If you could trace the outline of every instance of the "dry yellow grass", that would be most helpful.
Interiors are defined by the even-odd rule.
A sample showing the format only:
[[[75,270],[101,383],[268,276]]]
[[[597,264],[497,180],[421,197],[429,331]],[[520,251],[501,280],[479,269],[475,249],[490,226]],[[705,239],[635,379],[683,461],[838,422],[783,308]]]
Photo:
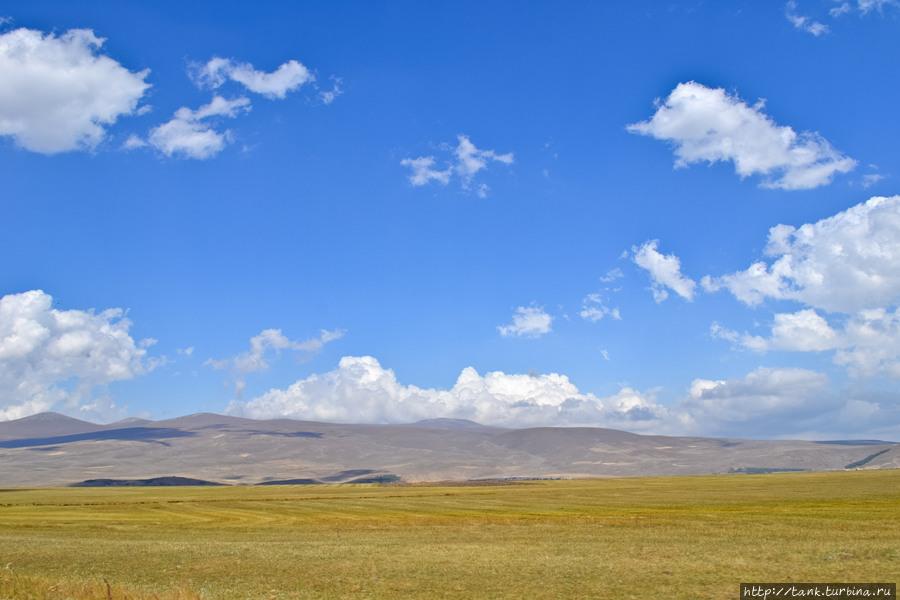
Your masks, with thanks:
[[[900,471],[859,471],[832,473],[528,482],[510,485],[446,486],[363,486],[20,490],[0,492],[0,598],[64,598],[169,599],[366,597],[615,598],[734,598],[740,581],[896,581],[900,572]]]

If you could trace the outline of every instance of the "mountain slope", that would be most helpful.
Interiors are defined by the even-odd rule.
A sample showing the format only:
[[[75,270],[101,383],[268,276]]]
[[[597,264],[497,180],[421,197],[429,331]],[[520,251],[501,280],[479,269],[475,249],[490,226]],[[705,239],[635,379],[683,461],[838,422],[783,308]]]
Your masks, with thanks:
[[[68,485],[87,480],[128,480],[164,477],[186,477],[232,484],[255,484],[270,481],[389,481],[398,476],[406,481],[546,477],[586,477],[841,469],[853,464],[855,468],[898,467],[898,445],[872,441],[829,443],[797,441],[769,441],[653,436],[599,428],[551,428],[505,429],[482,426],[476,423],[442,420],[402,425],[354,425],[297,421],[286,419],[263,421],[205,413],[161,421],[132,422],[102,426],[57,415],[41,415],[0,424],[0,486]]]

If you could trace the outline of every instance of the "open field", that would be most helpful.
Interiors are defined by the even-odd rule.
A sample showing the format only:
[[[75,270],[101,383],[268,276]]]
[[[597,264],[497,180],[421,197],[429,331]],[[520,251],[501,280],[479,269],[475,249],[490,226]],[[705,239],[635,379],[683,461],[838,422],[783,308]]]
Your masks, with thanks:
[[[530,482],[502,485],[304,486],[10,490],[0,493],[0,598],[175,598],[448,597],[735,598],[739,581],[896,581],[900,575],[900,470]]]

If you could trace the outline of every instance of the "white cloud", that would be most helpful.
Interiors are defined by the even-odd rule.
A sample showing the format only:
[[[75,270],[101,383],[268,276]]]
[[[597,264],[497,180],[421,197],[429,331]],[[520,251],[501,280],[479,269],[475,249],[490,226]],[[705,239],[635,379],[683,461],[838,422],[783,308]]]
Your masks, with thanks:
[[[285,388],[274,388],[248,401],[232,401],[227,412],[254,418],[290,418],[331,422],[376,423],[406,423],[429,418],[453,418],[470,419],[483,424],[513,427],[567,426],[597,426],[647,433],[757,437],[811,436],[820,438],[837,435],[895,435],[900,429],[900,402],[896,394],[833,393],[826,375],[814,371],[791,368],[759,368],[739,378],[725,380],[695,379],[683,399],[670,408],[657,403],[654,392],[642,392],[626,386],[606,398],[579,390],[567,376],[555,373],[536,375],[509,374],[497,371],[481,374],[471,367],[463,369],[453,386],[447,389],[424,388],[399,382],[394,372],[385,368],[372,356],[348,357],[341,358],[337,369],[303,378]]]
[[[711,326],[711,335],[754,351],[763,352],[777,350],[804,352],[824,351],[836,348],[839,342],[838,335],[824,318],[810,308],[793,313],[781,313],[775,315],[770,337],[766,338],[747,334],[741,334],[725,328],[716,323]]]
[[[510,324],[499,326],[497,328],[501,335],[505,337],[526,337],[537,338],[551,332],[553,317],[544,311],[543,307],[531,306],[529,307],[519,306],[515,310]]]
[[[328,90],[320,91],[319,96],[323,104],[328,105],[332,104],[339,96],[343,95],[343,90],[342,86],[343,80],[338,77],[332,77],[332,83],[333,81],[332,89]]]
[[[599,293],[590,293],[582,300],[582,308],[578,315],[586,320],[593,322],[597,322],[608,316],[615,320],[621,320],[621,314],[617,307],[610,308]]]
[[[481,150],[474,145],[466,135],[459,135],[455,155],[457,160],[455,168],[462,180],[464,187],[471,185],[473,179],[478,173],[486,168],[489,162],[494,161],[509,165],[515,161],[512,153],[499,154],[492,150]]]
[[[604,283],[611,283],[619,279],[624,277],[624,273],[621,269],[617,267],[610,270],[603,276],[600,277],[600,281]]]
[[[870,173],[862,176],[861,183],[862,187],[866,189],[885,179],[884,175],[877,173]]]
[[[787,19],[796,29],[807,32],[816,37],[820,36],[829,32],[828,26],[820,22],[803,15],[798,14],[798,3],[794,0],[789,0],[786,5],[785,10],[785,15]]]
[[[858,7],[861,13],[865,15],[872,11],[883,12],[884,8],[888,6],[896,6],[899,4],[894,0],[858,0]]]
[[[435,168],[436,160],[432,155],[427,157],[420,157],[412,159],[408,158],[401,161],[401,165],[410,168],[412,172],[409,176],[409,180],[412,185],[417,187],[426,185],[431,181],[436,181],[444,186],[449,183],[452,172],[450,168],[440,170]]]
[[[112,382],[130,379],[151,369],[153,364],[146,356],[146,343],[137,342],[128,334],[131,324],[121,309],[109,309],[99,312],[79,310],[61,310],[53,308],[53,298],[39,289],[0,297],[0,420],[13,419],[52,409],[89,413],[93,410],[103,412],[114,407],[107,398],[94,396],[95,390]]]
[[[767,298],[796,301],[831,312],[856,313],[862,310],[895,306],[900,300],[900,196],[888,197],[876,197],[820,221],[795,228],[787,225],[778,225],[770,229],[766,254],[773,259],[771,263],[758,261],[745,270],[719,277],[704,277],[702,284],[708,291],[727,289],[741,301],[749,305],[757,305]]]
[[[314,76],[303,64],[296,60],[290,60],[284,63],[272,72],[265,72],[257,70],[249,63],[239,63],[229,59],[214,57],[205,64],[196,69],[193,75],[196,82],[203,87],[214,89],[219,87],[229,80],[236,82],[244,86],[247,90],[264,96],[270,99],[284,99],[287,94],[314,80]]]
[[[467,191],[473,191],[480,197],[486,197],[490,189],[485,183],[478,183],[474,180],[480,172],[486,169],[491,162],[498,162],[502,164],[511,165],[514,161],[514,155],[510,153],[500,154],[492,150],[483,150],[476,147],[466,135],[458,135],[457,146],[453,149],[452,158],[447,160],[442,167],[437,167],[438,161],[434,156],[423,156],[415,158],[406,158],[401,161],[401,165],[410,168],[409,182],[415,187],[424,186],[433,180],[446,186],[453,176],[457,177],[463,189]]]
[[[796,429],[803,420],[812,419],[836,407],[836,398],[828,393],[828,378],[823,374],[803,369],[784,369],[758,368],[741,379],[721,380],[695,379],[692,383],[689,395],[679,407],[682,423],[689,430],[701,431],[709,434],[746,436],[762,434],[768,436]]]
[[[852,375],[862,377],[878,375],[900,378],[900,310],[873,309],[861,311],[833,327],[826,319],[810,308],[793,313],[776,314],[770,335],[766,337],[739,333],[725,328],[716,323],[711,326],[711,335],[755,352],[779,351],[806,352],[834,351],[834,362],[847,368]]]
[[[762,187],[790,190],[809,189],[830,183],[835,174],[849,172],[856,166],[856,161],[839,153],[820,135],[810,132],[798,133],[788,126],[780,126],[762,111],[762,101],[751,106],[720,88],[710,88],[695,82],[679,83],[665,101],[660,103],[652,119],[627,126],[628,131],[673,143],[677,167],[684,167],[693,163],[731,161],[740,177],[763,175]]]
[[[193,346],[188,346],[188,347],[176,349],[177,354],[188,357],[192,356],[195,350]]]
[[[128,137],[123,144],[122,148],[126,150],[133,150],[145,147],[148,145],[146,141],[140,137],[133,134],[128,136]]]
[[[150,71],[131,72],[109,56],[99,53],[104,41],[88,29],[72,29],[60,35],[20,28],[0,34],[0,120],[0,136],[9,136],[23,149],[44,154],[93,149],[105,139],[107,127],[115,123],[119,117],[135,113],[139,101],[150,86],[144,81]]]
[[[258,418],[286,417],[336,422],[401,423],[436,417],[463,418],[486,424],[510,426],[569,425],[598,425],[641,430],[654,427],[666,416],[666,411],[649,396],[626,386],[614,395],[604,398],[581,392],[564,374],[521,375],[492,372],[481,375],[472,367],[464,368],[451,389],[433,389],[401,384],[392,370],[383,368],[374,357],[342,357],[337,369],[323,374],[316,374],[300,380],[285,389],[273,389],[249,401],[232,403],[228,412]]]
[[[835,362],[848,368],[851,374],[858,376],[869,376],[877,374],[883,374],[896,379],[900,379],[900,310],[873,309],[861,311],[848,320],[841,332],[839,348],[834,357]]]
[[[841,4],[830,9],[829,12],[830,16],[835,17],[835,18],[843,15],[849,13],[852,9],[851,5],[847,2],[842,2]]]
[[[219,117],[235,118],[239,113],[251,110],[250,101],[244,97],[228,99],[216,95],[209,103],[195,110],[184,107],[178,109],[171,120],[152,129],[149,136],[149,144],[168,157],[177,156],[196,159],[207,159],[221,152],[230,141],[232,137],[229,131],[218,131],[209,123],[208,119]]]
[[[286,337],[280,329],[266,329],[250,339],[250,349],[233,357],[222,359],[208,359],[204,364],[218,370],[230,370],[235,380],[236,392],[239,396],[245,386],[245,376],[250,373],[261,371],[268,369],[270,359],[272,354],[277,354],[284,350],[299,352],[305,355],[311,355],[319,352],[327,344],[342,338],[347,333],[343,330],[321,330],[319,336],[301,341],[292,340]]]
[[[689,301],[693,300],[696,283],[682,274],[680,268],[680,259],[673,254],[663,255],[658,250],[658,240],[650,240],[638,247],[632,247],[633,259],[634,263],[648,272],[651,278],[651,289],[655,302],[660,303],[668,298],[667,288],[675,292],[681,297]]]

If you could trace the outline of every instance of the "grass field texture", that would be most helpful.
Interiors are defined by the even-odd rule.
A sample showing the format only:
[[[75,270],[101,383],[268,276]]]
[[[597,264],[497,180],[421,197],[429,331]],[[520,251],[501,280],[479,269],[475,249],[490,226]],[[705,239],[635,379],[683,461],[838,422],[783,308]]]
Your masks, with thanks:
[[[499,485],[296,486],[201,488],[7,490],[0,492],[0,598],[50,598],[179,599],[384,597],[567,598],[736,598],[740,581],[897,581],[900,570],[900,471],[843,472],[529,482]]]

